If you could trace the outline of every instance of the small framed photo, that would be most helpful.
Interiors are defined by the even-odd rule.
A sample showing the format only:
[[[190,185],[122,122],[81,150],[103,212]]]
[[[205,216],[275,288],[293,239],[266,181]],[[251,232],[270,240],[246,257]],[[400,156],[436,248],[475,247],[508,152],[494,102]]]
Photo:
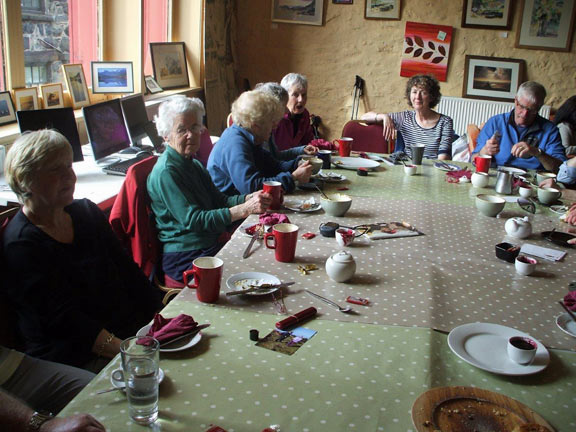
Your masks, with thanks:
[[[511,30],[512,16],[511,10],[512,4],[512,0],[464,0],[461,25],[462,27],[484,29],[500,29]]]
[[[16,104],[16,111],[23,111],[38,110],[39,106],[38,91],[36,87],[32,87],[30,88],[14,89],[14,97]]]
[[[187,68],[187,64],[185,46],[184,42],[168,42],[166,43],[150,43],[151,56],[155,79],[157,83],[162,89],[166,89],[189,86],[189,80]]]
[[[0,125],[3,125],[17,121],[16,120],[16,116],[12,99],[10,91],[0,92]]]
[[[366,0],[365,5],[365,19],[372,19],[395,20],[400,20],[401,6],[401,0]]]
[[[122,93],[126,94],[134,92],[133,71],[133,66],[132,62],[91,62],[92,84],[92,89],[93,93]]]
[[[162,92],[163,90],[158,84],[154,78],[155,77],[149,76],[145,76],[145,80],[146,86],[148,90],[151,94]]]
[[[54,84],[47,84],[41,86],[41,97],[42,95],[44,109],[64,108],[63,87],[61,83],[56,83]]]
[[[271,20],[274,22],[278,22],[294,24],[301,24],[322,26],[323,22],[323,16],[324,0],[295,1],[293,0],[272,0],[271,11]]]
[[[555,51],[569,52],[574,32],[574,23],[576,15],[576,1],[556,0],[545,1],[533,0],[524,0],[521,4],[520,16],[516,42],[516,47],[520,48]]]
[[[76,109],[90,105],[90,99],[82,64],[66,64],[62,66],[63,70],[63,74],[65,78],[72,102],[73,108]]]
[[[465,68],[463,92],[463,97],[470,98],[500,101],[510,102],[514,100],[518,86],[524,81],[525,65],[524,60],[518,59],[476,56],[467,55],[465,61]]]

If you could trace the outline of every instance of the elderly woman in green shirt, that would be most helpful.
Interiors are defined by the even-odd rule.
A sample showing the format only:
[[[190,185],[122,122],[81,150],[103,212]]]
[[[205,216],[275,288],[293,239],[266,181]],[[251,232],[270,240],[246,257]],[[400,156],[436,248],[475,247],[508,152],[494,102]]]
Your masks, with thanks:
[[[202,121],[205,111],[202,102],[198,99],[178,95],[170,98],[161,104],[155,122],[159,135],[163,137],[167,145],[166,150],[160,157],[149,176],[147,186],[159,234],[159,238],[163,245],[162,267],[166,276],[180,282],[184,271],[191,268],[193,259],[203,256],[214,256],[222,247],[228,238],[231,224],[245,218],[251,214],[264,212],[271,204],[271,196],[261,191],[246,195],[226,196],[215,186],[209,174],[200,162],[192,158],[200,146],[200,136],[204,129]]]

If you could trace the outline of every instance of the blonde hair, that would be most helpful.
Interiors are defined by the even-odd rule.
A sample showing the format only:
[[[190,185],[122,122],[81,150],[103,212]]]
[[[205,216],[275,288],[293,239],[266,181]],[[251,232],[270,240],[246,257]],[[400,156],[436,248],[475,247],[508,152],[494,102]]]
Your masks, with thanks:
[[[243,92],[232,105],[231,114],[235,124],[246,129],[251,129],[256,124],[272,120],[278,120],[284,115],[284,107],[278,99],[269,93],[257,90]]]
[[[44,129],[43,130],[33,131],[23,133],[12,145],[6,157],[5,164],[5,174],[8,184],[21,200],[25,200],[29,196],[30,186],[36,174],[43,168],[51,162],[63,156],[72,156],[73,151],[71,146],[65,137],[59,131]]]

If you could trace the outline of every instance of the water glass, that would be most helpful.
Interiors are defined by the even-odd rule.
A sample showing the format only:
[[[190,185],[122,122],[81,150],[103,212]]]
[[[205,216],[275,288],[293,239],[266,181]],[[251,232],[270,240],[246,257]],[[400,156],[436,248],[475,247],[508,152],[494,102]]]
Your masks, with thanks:
[[[126,392],[129,405],[129,413],[131,418],[137,423],[147,425],[155,422],[158,417],[159,363],[159,342],[155,339],[151,337],[140,337],[136,336],[127,339],[122,342],[120,347],[122,362],[122,366],[126,388]]]

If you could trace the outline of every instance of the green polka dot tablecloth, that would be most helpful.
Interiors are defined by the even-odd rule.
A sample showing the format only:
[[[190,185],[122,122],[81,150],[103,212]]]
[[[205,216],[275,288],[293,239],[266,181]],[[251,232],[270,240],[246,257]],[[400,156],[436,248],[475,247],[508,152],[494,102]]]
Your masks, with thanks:
[[[282,316],[247,312],[193,303],[176,299],[163,310],[163,316],[172,317],[185,312],[201,323],[211,323],[199,344],[188,350],[177,353],[161,354],[160,365],[166,376],[160,387],[160,419],[153,429],[165,431],[205,431],[212,422],[231,432],[259,432],[266,427],[277,423],[283,432],[352,431],[416,432],[411,420],[411,407],[417,397],[430,388],[444,386],[473,386],[499,392],[522,402],[540,414],[560,432],[576,431],[576,353],[551,351],[551,363],[545,371],[530,377],[505,377],[482,371],[460,360],[448,348],[445,335],[428,329],[364,324],[315,319],[304,325],[318,332],[294,354],[289,356],[258,347],[249,338],[249,330],[255,328],[264,337]],[[129,420],[127,400],[121,391],[96,395],[97,391],[110,387],[110,372],[121,364],[118,356],[75,399],[60,415],[89,412],[103,423],[109,432],[145,430]]]
[[[405,176],[401,167],[389,167],[385,171],[373,172],[367,177],[358,177],[354,171],[341,170],[349,179],[346,184],[353,199],[352,207],[343,218],[327,216],[323,210],[311,213],[296,213],[285,210],[291,221],[300,227],[300,233],[311,232],[318,234],[313,240],[298,239],[295,262],[281,263],[275,260],[273,250],[266,249],[262,241],[256,242],[248,259],[242,259],[242,254],[251,239],[239,230],[217,256],[225,260],[222,292],[229,291],[225,283],[228,277],[241,272],[254,271],[268,273],[295,284],[283,290],[285,304],[291,314],[313,305],[319,309],[321,319],[432,328],[448,331],[468,322],[487,322],[505,325],[529,333],[550,348],[576,349],[576,341],[557,327],[555,318],[563,312],[557,302],[567,293],[569,283],[576,280],[576,269],[573,249],[564,249],[569,253],[562,262],[540,261],[537,271],[532,276],[519,276],[514,266],[495,257],[495,245],[504,241],[519,245],[526,243],[560,249],[540,237],[539,232],[564,228],[557,215],[538,205],[537,214],[531,215],[534,234],[528,239],[520,240],[507,237],[504,227],[507,217],[528,215],[515,203],[507,203],[500,218],[485,217],[476,210],[474,200],[478,192],[495,192],[489,189],[479,190],[468,184],[452,184],[445,181],[445,173],[429,165],[423,165],[421,175]],[[362,237],[345,249],[353,255],[357,263],[356,275],[347,284],[330,281],[325,270],[325,262],[329,256],[341,249],[334,239],[320,236],[318,229],[321,222],[334,221],[349,226],[373,222],[409,221],[426,235],[415,237],[368,241]],[[223,293],[218,304],[246,310],[273,313],[277,310],[270,295],[226,297]],[[308,296],[303,289],[308,289],[341,304],[351,295],[370,299],[371,306],[354,306],[354,314],[346,315]],[[287,196],[286,200],[304,199],[313,195],[319,200],[318,192],[300,192]],[[298,270],[297,265],[316,264],[319,269],[303,276]],[[196,301],[194,292],[186,290],[180,295],[183,300]],[[246,223],[256,223],[259,217],[251,216]],[[338,184],[326,188],[334,191]]]

